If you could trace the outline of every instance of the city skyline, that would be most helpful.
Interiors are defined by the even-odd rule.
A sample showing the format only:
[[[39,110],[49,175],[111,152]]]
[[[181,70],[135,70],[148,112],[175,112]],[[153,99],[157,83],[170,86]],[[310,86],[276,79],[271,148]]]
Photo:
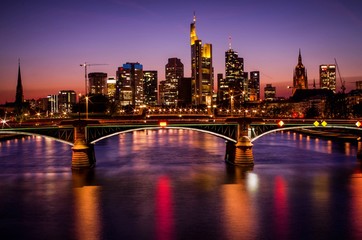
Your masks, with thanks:
[[[14,101],[15,97],[18,69],[18,61],[20,57],[22,80],[25,99],[44,97],[49,94],[55,94],[62,90],[74,90],[78,93],[84,93],[84,68],[79,65],[85,62],[105,65],[88,67],[88,72],[103,72],[115,77],[117,68],[128,62],[138,62],[143,65],[144,70],[158,70],[158,81],[165,80],[165,66],[169,58],[180,58],[184,65],[185,77],[191,77],[189,38],[189,27],[196,12],[198,38],[213,45],[214,82],[218,73],[225,74],[224,52],[228,50],[230,35],[233,49],[244,59],[246,72],[260,71],[261,90],[269,83],[277,87],[277,96],[290,96],[291,92],[286,86],[293,84],[293,70],[298,61],[298,52],[301,48],[303,63],[308,71],[308,84],[319,81],[319,65],[324,64],[333,64],[336,57],[348,91],[355,87],[354,81],[362,80],[362,46],[359,41],[362,37],[362,17],[359,11],[362,6],[361,2],[353,0],[347,3],[335,0],[329,1],[305,1],[301,3],[293,3],[286,1],[269,2],[265,1],[224,1],[223,5],[201,1],[195,4],[191,1],[175,2],[171,7],[166,1],[140,1],[126,2],[114,0],[104,1],[66,1],[55,3],[38,1],[20,3],[16,2],[6,3],[1,10],[0,23],[1,38],[0,75],[1,86],[0,95],[0,104]],[[337,74],[337,91],[341,90],[339,77]]]

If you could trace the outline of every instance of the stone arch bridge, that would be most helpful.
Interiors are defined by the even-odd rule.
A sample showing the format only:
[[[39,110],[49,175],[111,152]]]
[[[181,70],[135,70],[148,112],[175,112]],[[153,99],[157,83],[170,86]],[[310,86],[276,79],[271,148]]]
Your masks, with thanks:
[[[331,124],[326,124],[322,121],[306,121],[300,122],[284,120],[284,124],[281,127],[280,120],[267,120],[256,118],[229,118],[221,122],[171,122],[163,121],[154,122],[138,121],[119,124],[115,123],[101,123],[95,120],[79,120],[63,121],[57,126],[48,126],[26,127],[0,129],[0,134],[12,134],[33,135],[45,137],[68,144],[72,146],[72,169],[87,169],[93,167],[96,163],[94,148],[94,144],[103,139],[122,133],[142,130],[166,128],[183,129],[193,130],[211,134],[226,140],[226,146],[225,161],[232,164],[239,165],[253,165],[254,161],[252,151],[253,142],[263,136],[272,132],[301,129],[323,130],[330,129],[351,133],[353,133],[361,144],[362,129],[357,127],[352,122],[334,122]],[[359,147],[359,155],[362,154]]]

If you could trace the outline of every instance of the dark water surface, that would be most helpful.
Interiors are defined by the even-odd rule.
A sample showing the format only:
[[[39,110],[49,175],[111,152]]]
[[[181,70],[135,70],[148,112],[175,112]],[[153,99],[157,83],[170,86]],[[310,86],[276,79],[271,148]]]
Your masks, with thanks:
[[[278,133],[265,136],[253,143],[255,166],[249,170],[224,164],[225,141],[214,136],[186,130],[171,130],[164,129],[157,131],[142,131],[115,136],[98,142],[95,148],[97,160],[97,167],[85,175],[71,171],[71,146],[37,137],[0,142],[0,239],[158,239],[162,240],[173,239],[362,239],[362,179],[361,166],[357,160],[357,144],[327,141],[290,133]]]

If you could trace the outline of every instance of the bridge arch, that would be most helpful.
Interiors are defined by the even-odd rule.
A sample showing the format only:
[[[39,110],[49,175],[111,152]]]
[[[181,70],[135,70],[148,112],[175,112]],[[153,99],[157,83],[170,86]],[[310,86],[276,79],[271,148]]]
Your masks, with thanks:
[[[306,126],[298,126],[279,128],[273,129],[265,132],[251,139],[251,142],[253,142],[262,137],[271,133],[282,131],[285,131],[297,129],[317,129],[317,127],[308,125],[304,125]],[[343,129],[348,129],[360,131],[362,135],[362,129],[357,128],[353,127],[345,126],[335,126],[331,125],[333,126],[326,126],[322,128],[326,129],[324,128]],[[320,127],[319,129],[321,129]]]
[[[74,144],[70,142],[57,138],[41,134],[29,132],[15,131],[10,131],[2,130],[4,131],[0,131],[0,134],[4,134],[19,135],[35,136],[39,136],[40,137],[50,139],[59,142],[64,143],[68,145],[73,146]]]
[[[180,127],[174,127],[170,126],[166,127],[160,127],[156,126],[158,127],[146,127],[131,129],[120,131],[104,136],[90,142],[91,144],[95,144],[97,142],[110,137],[121,134],[122,133],[126,133],[144,130],[152,130],[169,129],[186,130],[190,130],[204,133],[213,135],[220,138],[236,143],[237,142],[236,140],[226,136],[210,131],[194,128],[184,127],[178,126]]]

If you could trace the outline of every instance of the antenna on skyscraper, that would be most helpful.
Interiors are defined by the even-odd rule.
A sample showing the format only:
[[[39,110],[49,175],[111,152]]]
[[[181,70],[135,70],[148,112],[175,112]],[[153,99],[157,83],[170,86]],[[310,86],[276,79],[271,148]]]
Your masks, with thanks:
[[[193,15],[193,21],[195,24],[196,20],[196,14],[194,10]]]
[[[232,49],[231,44],[232,46],[231,41],[231,36],[229,36],[229,50]]]

